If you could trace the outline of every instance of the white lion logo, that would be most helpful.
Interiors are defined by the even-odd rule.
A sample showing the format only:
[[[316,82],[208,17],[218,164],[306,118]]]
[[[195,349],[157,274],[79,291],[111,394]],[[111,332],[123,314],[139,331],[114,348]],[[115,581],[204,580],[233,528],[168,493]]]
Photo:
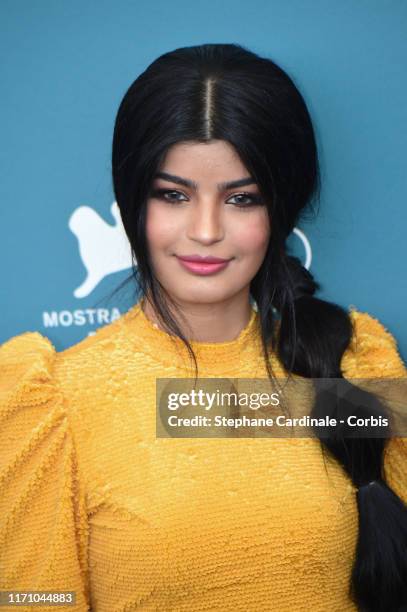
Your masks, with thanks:
[[[74,297],[79,298],[87,297],[107,275],[128,269],[132,266],[131,248],[122,223],[117,203],[113,202],[111,209],[111,213],[116,223],[112,225],[108,224],[94,209],[88,206],[80,206],[72,214],[69,220],[68,226],[78,240],[79,250],[82,261],[87,273],[87,277],[81,285],[74,290]]]

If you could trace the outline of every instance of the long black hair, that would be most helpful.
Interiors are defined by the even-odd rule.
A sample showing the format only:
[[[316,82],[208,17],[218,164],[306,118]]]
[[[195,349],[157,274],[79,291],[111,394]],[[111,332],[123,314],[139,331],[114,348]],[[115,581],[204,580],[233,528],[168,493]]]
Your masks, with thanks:
[[[204,44],[175,50],[158,57],[129,87],[119,107],[114,128],[112,159],[113,186],[123,223],[133,251],[133,271],[142,294],[150,300],[163,327],[182,340],[197,365],[191,346],[174,319],[168,306],[172,300],[154,274],[146,238],[146,206],[154,176],[170,146],[183,141],[204,142],[223,140],[231,144],[254,179],[267,205],[271,229],[271,237],[264,260],[250,286],[250,292],[257,305],[265,363],[269,377],[273,378],[269,355],[270,350],[275,351],[287,372],[310,378],[342,378],[341,359],[351,340],[353,329],[349,314],[340,306],[315,297],[319,285],[298,259],[287,254],[286,240],[300,218],[312,211],[320,196],[320,173],[315,133],[305,101],[291,78],[272,60],[264,58],[237,44]],[[336,457],[356,486],[359,515],[359,532],[349,594],[362,610],[384,612],[403,610],[407,602],[407,507],[385,482],[383,463],[385,438],[348,438],[341,429],[332,438],[319,436],[322,448]],[[313,415],[346,416],[348,404],[340,399],[334,403],[315,401]],[[361,390],[356,415],[367,416],[363,403],[369,394]],[[378,412],[386,410],[379,402]]]

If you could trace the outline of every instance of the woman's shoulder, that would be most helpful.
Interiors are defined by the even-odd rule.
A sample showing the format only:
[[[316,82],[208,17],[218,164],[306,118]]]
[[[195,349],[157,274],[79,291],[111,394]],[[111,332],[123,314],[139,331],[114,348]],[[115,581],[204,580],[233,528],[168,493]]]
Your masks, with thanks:
[[[49,339],[37,332],[26,332],[9,339],[0,346],[0,393],[1,405],[10,408],[18,404],[28,402],[32,405],[39,405],[57,395],[57,391],[53,378],[53,370],[56,354],[55,349]]]
[[[112,323],[64,351],[57,351],[52,341],[42,333],[29,331],[12,337],[0,345],[0,429],[8,442],[0,452],[0,481],[3,468],[7,470],[17,457],[24,456],[27,461],[35,456],[37,446],[46,445],[48,440],[54,440],[56,445],[72,445],[78,442],[87,425],[87,415],[91,419],[94,408],[113,399],[112,386],[116,385],[120,376],[125,376],[126,363],[120,357],[120,350],[116,350],[119,326]]]
[[[10,392],[15,394],[36,395],[46,398],[64,391],[69,391],[70,387],[80,388],[87,384],[91,378],[93,387],[97,378],[105,381],[107,373],[106,369],[111,369],[115,365],[119,366],[120,356],[123,352],[123,343],[122,322],[121,318],[99,329],[93,334],[86,337],[77,343],[61,351],[57,351],[53,343],[48,337],[37,331],[28,331],[12,337],[0,345],[0,399]]]
[[[406,366],[401,357],[395,335],[377,318],[366,312],[361,312],[351,306],[350,315],[353,327],[353,335],[349,346],[343,357],[342,364],[343,375],[348,378],[370,379],[400,379],[399,383],[395,384],[389,380],[385,386],[374,386],[369,388],[370,391],[379,391],[382,397],[386,399],[386,403],[399,411],[401,432],[396,436],[389,439],[386,445],[384,455],[384,471],[387,483],[397,494],[407,504],[407,487],[405,471],[405,467],[407,456],[407,439],[404,435],[405,411],[405,389],[407,382],[407,371]]]
[[[363,312],[352,306],[348,309],[353,331],[350,343],[342,358],[341,367],[344,376],[356,378],[380,378],[385,377],[392,378],[407,377],[407,371],[406,366],[400,354],[396,337],[378,318],[367,312]]]

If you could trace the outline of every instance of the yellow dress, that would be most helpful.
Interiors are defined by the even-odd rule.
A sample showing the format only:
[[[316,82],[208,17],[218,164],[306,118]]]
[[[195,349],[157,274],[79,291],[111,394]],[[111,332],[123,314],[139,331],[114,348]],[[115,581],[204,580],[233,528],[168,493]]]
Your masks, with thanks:
[[[37,332],[26,332],[5,342],[0,349],[0,591],[76,591],[76,604],[62,609],[100,612],[149,611],[211,611],[344,612],[357,610],[347,596],[358,526],[355,488],[336,460],[330,460],[326,470],[318,439],[277,439],[224,439],[156,438],[155,378],[189,377],[192,373],[182,344],[149,322],[138,303],[119,319],[72,347],[57,353],[49,340]],[[398,353],[395,339],[378,320],[353,308],[350,312],[354,327],[352,341],[343,357],[342,366],[345,378],[407,377],[407,371]],[[250,322],[234,341],[218,343],[193,342],[201,377],[267,377],[259,353],[258,315],[253,308]],[[406,438],[392,438],[385,450],[385,469],[390,485],[407,502]],[[277,376],[285,373],[275,357],[271,363]],[[50,610],[46,605],[19,609]]]

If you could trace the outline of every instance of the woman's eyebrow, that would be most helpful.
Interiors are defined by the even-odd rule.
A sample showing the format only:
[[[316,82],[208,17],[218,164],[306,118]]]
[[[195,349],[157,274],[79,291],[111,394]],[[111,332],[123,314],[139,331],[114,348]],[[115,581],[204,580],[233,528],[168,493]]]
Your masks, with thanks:
[[[190,188],[196,191],[198,188],[198,184],[194,181],[171,174],[164,172],[157,172],[154,176],[154,178],[159,178],[173,182]],[[257,183],[252,177],[246,177],[235,181],[221,183],[217,185],[219,191],[235,188]]]

